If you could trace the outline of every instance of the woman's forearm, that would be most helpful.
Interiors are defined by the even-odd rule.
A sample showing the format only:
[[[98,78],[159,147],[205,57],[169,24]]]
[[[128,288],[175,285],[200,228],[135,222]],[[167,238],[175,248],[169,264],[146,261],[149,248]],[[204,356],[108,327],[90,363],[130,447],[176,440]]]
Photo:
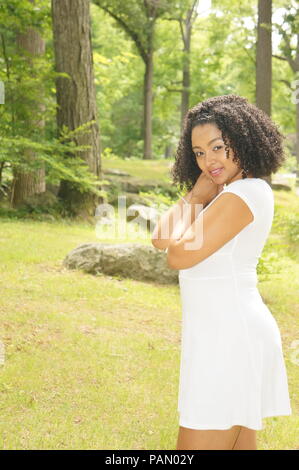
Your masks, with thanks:
[[[178,239],[182,237],[186,231],[192,224],[205,205],[205,203],[201,197],[192,195],[192,190],[183,197],[188,202],[186,203],[181,199],[180,199],[160,217],[152,233],[152,243],[154,247],[162,250],[168,247],[171,239]]]

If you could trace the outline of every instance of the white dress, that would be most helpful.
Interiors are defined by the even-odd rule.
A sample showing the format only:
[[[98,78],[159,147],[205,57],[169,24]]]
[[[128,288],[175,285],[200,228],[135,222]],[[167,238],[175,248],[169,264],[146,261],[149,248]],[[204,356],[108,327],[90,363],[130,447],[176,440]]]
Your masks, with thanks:
[[[257,430],[263,429],[262,418],[279,415],[292,415],[286,370],[283,354],[281,337],[277,322],[264,302],[258,290],[256,267],[271,228],[274,212],[274,198],[272,190],[267,182],[259,178],[248,178],[229,183],[204,210],[225,192],[234,193],[244,200],[253,214],[254,220],[235,237],[206,259],[190,268],[179,270],[179,282],[182,310],[181,356],[178,404],[179,420],[180,426],[195,429],[228,429],[234,425],[240,425]]]

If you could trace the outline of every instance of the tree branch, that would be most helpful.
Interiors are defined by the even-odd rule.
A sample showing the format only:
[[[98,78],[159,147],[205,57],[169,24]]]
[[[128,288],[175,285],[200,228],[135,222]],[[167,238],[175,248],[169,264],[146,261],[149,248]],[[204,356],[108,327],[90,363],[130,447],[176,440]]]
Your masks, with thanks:
[[[275,25],[282,36],[284,43],[283,51],[285,54],[285,58],[294,72],[296,72],[297,66],[297,62],[293,59],[292,54],[293,50],[291,46],[291,40],[287,33],[286,32],[282,27],[283,26],[276,23],[275,24]]]
[[[181,19],[180,18],[179,23],[180,29],[183,42],[184,46],[184,50],[186,47],[186,39],[183,26],[182,24],[183,20]]]
[[[273,54],[272,53],[272,57],[276,58],[280,60],[286,61],[289,60],[285,57],[280,56]]]
[[[198,7],[199,0],[194,0],[193,4],[191,8],[190,21],[191,24],[193,24],[196,19],[198,15],[197,7]]]
[[[117,21],[134,42],[141,56],[145,63],[147,62],[147,52],[143,46],[141,41],[140,38],[136,32],[132,30],[122,18],[108,8],[108,7],[101,5],[101,2],[94,1],[96,5],[101,8],[107,13],[116,21]]]
[[[291,83],[287,80],[283,79],[279,79],[278,81],[284,83],[292,90],[292,88]]]

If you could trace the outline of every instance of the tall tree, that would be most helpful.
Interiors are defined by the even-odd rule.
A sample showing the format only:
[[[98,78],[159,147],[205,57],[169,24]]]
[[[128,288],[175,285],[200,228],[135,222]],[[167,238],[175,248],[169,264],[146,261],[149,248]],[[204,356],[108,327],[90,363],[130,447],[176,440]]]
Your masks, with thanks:
[[[183,78],[182,82],[183,86],[182,94],[181,109],[181,131],[182,129],[185,116],[189,108],[190,92],[190,64],[191,42],[192,26],[198,15],[197,6],[198,8],[198,0],[193,0],[193,1],[190,7],[187,11],[185,18],[182,18],[180,22],[181,33],[183,41]]]
[[[133,40],[140,55],[145,64],[144,79],[144,117],[142,126],[144,142],[143,159],[152,159],[152,114],[153,92],[154,52],[155,25],[158,18],[162,16],[167,10],[171,8],[172,0],[130,0],[130,2],[125,2],[122,0],[94,0],[94,3],[106,11],[129,36]]]
[[[181,36],[183,44],[182,78],[181,101],[181,132],[182,130],[185,116],[189,108],[190,94],[190,63],[191,45],[192,27],[198,15],[198,10],[199,0],[181,0],[181,3],[176,6],[177,14],[166,19],[178,21],[180,28]]]
[[[271,114],[271,99],[272,77],[272,0],[258,0],[258,23],[257,32],[256,55],[256,105],[270,116]]]
[[[82,152],[80,156],[86,163],[90,171],[98,177],[102,177],[101,168],[99,127],[97,121],[96,99],[94,81],[90,18],[90,0],[52,0],[52,15],[56,72],[68,74],[65,76],[59,76],[56,81],[57,111],[57,124],[59,133],[65,125],[68,129],[73,130],[85,124],[90,123],[90,132],[84,132],[74,137],[76,144],[90,146],[90,148]],[[62,179],[59,190],[58,196],[63,199],[66,205],[73,214],[78,216],[87,217],[94,215],[95,206],[99,201],[93,193],[87,192],[82,193],[75,184]]]
[[[272,82],[272,0],[258,0],[258,19],[257,32],[256,55],[256,105],[271,117],[271,104]],[[270,184],[271,181],[271,175],[263,179],[267,180]]]
[[[281,55],[273,55],[273,57],[288,63],[294,75],[295,81],[294,79],[295,90],[290,82],[281,77],[281,81],[285,83],[291,91],[292,95],[294,94],[294,98],[293,102],[296,106],[296,158],[297,162],[296,179],[296,188],[299,195],[299,95],[298,93],[299,85],[299,10],[298,3],[294,1],[289,1],[285,6],[285,11],[282,24],[275,23],[275,27],[281,36],[281,41],[280,45]]]
[[[20,169],[13,169],[13,178],[11,196],[11,206],[16,207],[21,206],[28,196],[44,192],[46,190],[45,179],[45,169],[43,164],[40,168],[34,171],[24,171]],[[32,74],[34,75],[35,58],[39,57],[45,53],[45,42],[41,36],[40,32],[36,29],[32,27],[27,27],[25,31],[19,31],[16,36],[16,42],[18,53],[24,57],[28,67],[32,69]],[[39,100],[37,94],[35,94],[35,99],[27,101],[24,95],[24,103],[26,103],[22,110],[17,110],[17,119],[24,119],[24,108],[26,108],[26,122],[27,132],[34,131],[37,127],[41,132],[44,127],[44,119],[37,120],[32,117],[35,108],[39,108],[40,112],[44,109],[44,105]],[[34,160],[37,154],[31,149],[25,149],[27,160]],[[35,0],[28,0],[34,5]]]

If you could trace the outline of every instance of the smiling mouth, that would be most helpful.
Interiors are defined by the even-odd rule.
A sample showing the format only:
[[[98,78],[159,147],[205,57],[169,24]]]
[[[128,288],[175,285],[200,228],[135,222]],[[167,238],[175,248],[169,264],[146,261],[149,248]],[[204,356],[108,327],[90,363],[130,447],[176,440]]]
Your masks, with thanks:
[[[217,176],[222,172],[223,168],[218,168],[218,169],[211,171],[210,172],[211,175],[213,176]]]

